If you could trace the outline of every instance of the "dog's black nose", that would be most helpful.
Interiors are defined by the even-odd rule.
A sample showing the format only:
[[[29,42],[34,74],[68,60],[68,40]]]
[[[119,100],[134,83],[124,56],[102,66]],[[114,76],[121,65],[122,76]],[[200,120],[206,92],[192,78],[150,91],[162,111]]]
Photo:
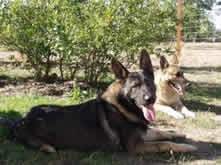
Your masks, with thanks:
[[[148,104],[153,104],[155,102],[156,98],[156,96],[154,95],[144,95],[144,99],[147,105]]]

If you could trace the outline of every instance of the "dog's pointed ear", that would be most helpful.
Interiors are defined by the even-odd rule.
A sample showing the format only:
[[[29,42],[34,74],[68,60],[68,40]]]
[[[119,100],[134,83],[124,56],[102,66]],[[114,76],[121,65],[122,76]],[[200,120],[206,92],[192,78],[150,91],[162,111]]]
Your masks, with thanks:
[[[140,70],[141,68],[144,72],[145,73],[146,73],[154,77],[153,68],[152,64],[151,59],[148,53],[144,48],[141,52],[140,59]]]
[[[179,63],[179,62],[178,58],[176,54],[174,54],[171,59],[170,62],[170,64],[178,65]]]
[[[163,70],[169,67],[169,64],[167,60],[164,56],[161,56],[160,59],[160,69]]]
[[[127,77],[129,73],[129,71],[119,62],[115,59],[113,58],[111,62],[112,71],[113,71],[117,79],[121,79],[122,80],[126,78],[127,78]]]

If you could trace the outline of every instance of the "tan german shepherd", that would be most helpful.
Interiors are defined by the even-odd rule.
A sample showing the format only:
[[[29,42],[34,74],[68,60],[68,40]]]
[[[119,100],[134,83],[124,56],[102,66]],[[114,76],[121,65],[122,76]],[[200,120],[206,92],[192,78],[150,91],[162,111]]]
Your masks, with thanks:
[[[183,96],[185,95],[185,87],[190,86],[190,81],[186,80],[183,73],[180,69],[179,65],[178,64],[178,59],[176,55],[174,55],[172,59],[169,65],[169,63],[164,56],[160,56],[160,68],[157,72],[155,78],[155,83],[157,87],[157,96],[156,101],[154,107],[156,110],[161,111],[168,114],[168,115],[172,116],[177,119],[183,119],[184,117],[188,117],[195,118],[195,113],[188,110],[183,104],[180,99],[180,95]]]

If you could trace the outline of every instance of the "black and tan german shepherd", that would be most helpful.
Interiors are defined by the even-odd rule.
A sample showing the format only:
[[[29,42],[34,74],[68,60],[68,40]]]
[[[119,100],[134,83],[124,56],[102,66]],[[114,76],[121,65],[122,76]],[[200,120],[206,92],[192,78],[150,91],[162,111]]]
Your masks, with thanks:
[[[106,90],[102,96],[79,105],[69,106],[45,105],[41,105],[34,107],[21,119],[15,122],[1,118],[0,121],[4,123],[10,127],[11,133],[18,141],[23,143],[28,146],[33,147],[45,152],[55,152],[59,149],[74,149],[80,151],[117,151],[140,152],[155,152],[168,151],[172,150],[178,152],[186,152],[195,151],[197,147],[187,144],[180,144],[167,141],[162,141],[162,139],[184,138],[184,135],[168,132],[164,132],[152,129],[148,127],[149,121],[156,119],[153,107],[156,97],[155,93],[156,89],[154,83],[154,78],[151,60],[148,54],[145,50],[142,50],[140,60],[140,70],[135,72],[130,72],[120,63],[114,59],[112,61],[112,69],[116,79]]]

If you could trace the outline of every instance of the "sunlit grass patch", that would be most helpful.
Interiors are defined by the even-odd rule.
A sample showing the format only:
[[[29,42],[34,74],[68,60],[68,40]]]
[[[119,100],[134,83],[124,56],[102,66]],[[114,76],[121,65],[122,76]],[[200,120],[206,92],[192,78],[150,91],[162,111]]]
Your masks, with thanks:
[[[41,104],[53,104],[64,105],[68,105],[72,103],[70,98],[61,98],[46,96],[28,95],[23,94],[19,94],[15,96],[6,96],[0,95],[0,113],[10,113],[16,112],[20,114],[22,114],[29,110],[32,106],[35,106]]]
[[[221,164],[221,156],[220,156],[216,158],[216,162],[218,164],[216,165]]]
[[[214,116],[214,114],[209,112],[198,112],[197,115],[196,119],[192,119],[191,121],[195,126],[203,128],[212,129],[216,129],[216,121],[214,121],[212,117]]]
[[[198,102],[207,103],[213,99],[215,98],[217,99],[221,99],[221,88],[218,86],[211,85],[207,84],[208,85],[203,85],[193,84],[192,86],[186,89],[187,91],[186,96],[184,98],[188,100],[197,100]]]

